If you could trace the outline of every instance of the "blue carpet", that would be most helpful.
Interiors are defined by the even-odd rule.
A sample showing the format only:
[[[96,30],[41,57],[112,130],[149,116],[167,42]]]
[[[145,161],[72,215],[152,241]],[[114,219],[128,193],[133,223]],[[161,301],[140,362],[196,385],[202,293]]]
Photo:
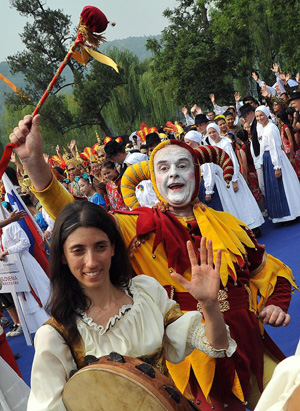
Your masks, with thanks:
[[[259,243],[266,245],[267,252],[278,258],[288,265],[293,271],[297,284],[300,284],[300,270],[299,266],[300,248],[300,220],[289,225],[285,226],[279,224],[275,225],[271,223],[268,219],[261,228],[262,233],[262,237],[258,239]],[[288,356],[294,354],[296,348],[300,337],[300,322],[298,317],[300,305],[300,293],[296,291],[292,299],[289,312],[291,315],[291,323],[286,327],[274,328],[267,325],[266,330],[282,350]],[[27,346],[23,335],[7,339],[14,353],[18,353],[22,356],[17,361],[25,382],[30,386],[30,377],[32,362],[34,354],[34,348]]]

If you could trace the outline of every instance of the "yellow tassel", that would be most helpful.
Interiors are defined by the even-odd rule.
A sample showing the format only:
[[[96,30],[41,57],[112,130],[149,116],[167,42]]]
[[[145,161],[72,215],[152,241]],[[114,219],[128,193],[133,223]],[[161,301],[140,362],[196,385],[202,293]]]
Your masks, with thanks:
[[[100,45],[101,42],[106,42],[106,38],[102,35],[93,33],[87,26],[83,24],[82,20],[81,18],[78,27],[78,32],[81,33],[84,38],[84,41],[89,43],[92,46],[96,48]]]

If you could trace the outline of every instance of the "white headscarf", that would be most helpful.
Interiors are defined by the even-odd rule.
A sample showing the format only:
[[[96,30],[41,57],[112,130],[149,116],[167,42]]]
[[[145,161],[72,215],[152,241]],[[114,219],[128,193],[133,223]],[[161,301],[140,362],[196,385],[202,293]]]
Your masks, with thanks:
[[[220,130],[219,126],[215,123],[210,123],[209,125],[208,123],[207,129],[206,127],[207,133],[210,128],[214,128],[218,133],[219,134],[220,134]]]
[[[148,160],[148,158],[146,154],[138,153],[133,153],[129,155],[127,159],[126,157],[126,163],[132,165],[138,163],[142,161],[144,161]]]
[[[200,145],[202,141],[202,134],[199,132],[195,130],[191,130],[183,137],[189,140],[193,141],[199,144]]]
[[[262,105],[258,107],[257,107],[255,111],[255,113],[259,111],[262,111],[267,117],[268,119],[270,115],[270,111],[269,108],[263,105]]]

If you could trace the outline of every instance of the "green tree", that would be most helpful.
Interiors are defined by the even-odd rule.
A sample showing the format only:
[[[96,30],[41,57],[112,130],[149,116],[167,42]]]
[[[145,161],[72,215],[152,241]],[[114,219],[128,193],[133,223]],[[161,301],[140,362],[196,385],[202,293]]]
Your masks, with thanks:
[[[10,69],[13,74],[19,72],[23,73],[27,84],[24,91],[34,105],[38,102],[68,51],[70,45],[76,36],[76,32],[72,29],[70,17],[63,14],[61,10],[52,10],[40,0],[10,0],[11,5],[17,9],[20,14],[33,19],[33,23],[27,23],[21,36],[22,41],[26,45],[26,50],[8,58]],[[109,92],[120,83],[120,78],[110,67],[106,67],[97,62],[88,63],[86,76],[84,76],[83,66],[79,65],[75,60],[71,59],[62,76],[58,78],[50,97],[46,101],[43,111],[48,114],[42,117],[42,125],[47,129],[51,130],[51,135],[61,135],[71,130],[89,124],[99,124],[105,134],[110,135],[111,133],[101,113],[102,108],[109,100]],[[29,102],[17,95],[10,95],[6,101],[10,111],[14,109],[21,109]],[[70,86],[74,86],[74,93],[78,108],[71,113],[66,96],[60,93],[72,93]]]
[[[214,93],[221,104],[224,100],[232,99],[233,92],[232,79],[232,70],[234,70],[234,60],[226,44],[215,44],[208,15],[206,2],[202,0],[177,0],[178,6],[173,10],[167,9],[163,15],[169,19],[169,25],[162,31],[161,42],[156,39],[148,41],[148,47],[154,54],[154,63],[152,68],[158,80],[162,83],[168,83],[172,92],[171,97],[180,105],[191,105],[195,103],[202,104],[204,108],[208,108],[208,97],[210,93]]]

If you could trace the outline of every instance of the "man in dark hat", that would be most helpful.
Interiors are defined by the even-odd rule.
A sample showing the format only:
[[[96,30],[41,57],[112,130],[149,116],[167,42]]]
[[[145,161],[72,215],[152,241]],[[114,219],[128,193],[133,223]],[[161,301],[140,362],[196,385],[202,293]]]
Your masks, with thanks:
[[[148,150],[148,153],[147,153],[149,157],[156,146],[161,143],[161,140],[157,132],[153,132],[146,135],[146,146]]]
[[[107,143],[104,148],[106,155],[107,159],[119,164],[120,166],[119,172],[121,176],[122,176],[127,167],[126,162],[126,157],[131,154],[129,152],[129,154],[125,152],[125,148],[123,143],[118,143],[117,141],[113,140]]]
[[[299,112],[300,110],[300,91],[297,90],[292,93],[291,93],[290,97],[289,102],[294,109]]]
[[[209,144],[208,137],[206,129],[210,121],[209,120],[206,116],[205,114],[197,114],[195,118],[195,123],[198,133],[199,131],[202,135],[203,140],[205,140],[207,144]]]

